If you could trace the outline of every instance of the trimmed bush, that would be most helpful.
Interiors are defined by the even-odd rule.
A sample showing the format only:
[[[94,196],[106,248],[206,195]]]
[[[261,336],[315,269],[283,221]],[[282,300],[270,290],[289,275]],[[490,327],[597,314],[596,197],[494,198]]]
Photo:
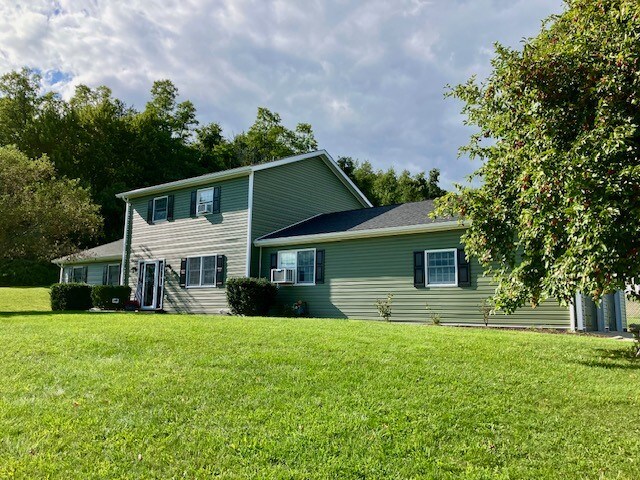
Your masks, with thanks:
[[[18,287],[27,286],[44,286],[48,287],[59,280],[59,267],[51,263],[33,260],[17,259],[13,260],[0,260],[0,287],[10,287],[14,286]]]
[[[59,283],[51,286],[51,308],[53,311],[68,310],[88,310],[93,306],[91,296],[91,286],[86,284],[74,283]]]
[[[262,279],[242,277],[243,278],[228,278],[226,288],[227,299],[232,313],[239,315],[254,316],[266,316],[270,308],[274,303],[277,292],[276,286],[272,284],[266,279]]]
[[[123,309],[130,298],[131,292],[131,287],[127,286],[109,285],[97,285],[92,287],[91,294],[91,298],[94,306],[106,310],[119,310]],[[116,303],[113,302],[114,299],[118,299]]]

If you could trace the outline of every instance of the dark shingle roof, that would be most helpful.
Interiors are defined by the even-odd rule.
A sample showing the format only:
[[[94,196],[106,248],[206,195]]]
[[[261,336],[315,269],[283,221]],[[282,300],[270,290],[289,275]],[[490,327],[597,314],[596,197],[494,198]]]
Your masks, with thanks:
[[[263,236],[259,240],[320,234],[355,231],[430,224],[450,221],[454,218],[446,217],[433,219],[428,216],[434,209],[434,200],[425,200],[425,201],[337,212],[318,215],[275,232]]]
[[[55,263],[72,263],[95,262],[103,259],[108,260],[121,257],[123,249],[123,239],[121,239],[116,241],[89,249],[74,254],[59,258],[53,261]]]

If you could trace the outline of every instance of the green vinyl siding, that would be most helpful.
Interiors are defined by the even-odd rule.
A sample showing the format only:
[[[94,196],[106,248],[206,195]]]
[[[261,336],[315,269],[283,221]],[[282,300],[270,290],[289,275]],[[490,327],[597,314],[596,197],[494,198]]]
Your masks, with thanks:
[[[225,289],[217,287],[197,288],[182,288],[179,284],[180,260],[190,256],[220,254],[226,256],[225,269],[225,278],[244,275],[246,266],[248,177],[243,177],[200,186],[197,189],[215,186],[221,186],[221,213],[191,218],[190,213],[191,192],[197,188],[180,189],[156,195],[174,194],[174,220],[151,224],[146,223],[148,202],[153,196],[131,199],[131,236],[129,284],[135,292],[138,277],[137,266],[140,260],[165,260],[165,292],[163,305],[165,310],[175,312],[206,313],[218,313],[220,309],[227,308]]]
[[[104,267],[110,265],[120,265],[120,261],[112,261],[110,262],[77,263],[73,264],[71,263],[65,264],[62,268],[64,271],[64,268],[83,267],[87,266],[87,284],[92,285],[103,285],[103,277]]]
[[[365,207],[357,197],[347,188],[343,182],[330,168],[320,156],[256,172],[254,178],[251,241],[259,237],[303,220],[318,214],[356,209]],[[252,252],[252,273],[256,275],[258,250],[254,248]]]
[[[307,302],[310,314],[317,317],[380,319],[374,304],[377,299],[385,299],[388,293],[394,294],[391,321],[431,322],[425,306],[427,302],[433,312],[440,314],[442,324],[483,324],[483,318],[480,308],[481,301],[492,294],[493,287],[489,279],[482,276],[481,266],[476,261],[471,261],[471,287],[438,287],[414,288],[413,283],[413,252],[434,249],[461,248],[460,241],[461,229],[451,231],[379,237],[310,244],[263,248],[261,273],[265,277],[269,276],[270,254],[282,250],[301,248],[325,249],[325,283],[312,286],[279,286],[278,301],[284,304],[292,304],[299,300]],[[536,308],[523,308],[511,315],[498,315],[491,317],[490,324],[508,326],[534,326],[560,328],[570,328],[569,310],[550,300]]]

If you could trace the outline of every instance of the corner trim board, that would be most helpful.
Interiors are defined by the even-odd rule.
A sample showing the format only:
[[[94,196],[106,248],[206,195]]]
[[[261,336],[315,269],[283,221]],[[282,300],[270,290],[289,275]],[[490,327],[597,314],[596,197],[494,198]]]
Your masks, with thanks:
[[[251,277],[251,257],[252,241],[251,237],[252,231],[252,220],[253,200],[254,178],[254,173],[252,170],[249,176],[248,193],[247,227],[247,234],[246,257],[246,267],[245,271],[246,277]]]

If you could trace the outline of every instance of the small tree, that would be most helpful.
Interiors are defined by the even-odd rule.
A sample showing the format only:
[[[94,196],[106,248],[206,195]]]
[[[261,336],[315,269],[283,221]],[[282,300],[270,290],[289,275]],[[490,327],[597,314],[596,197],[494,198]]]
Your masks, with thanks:
[[[375,301],[375,306],[377,310],[380,316],[384,321],[390,321],[391,313],[391,309],[393,297],[393,294],[389,293],[384,301],[379,299]]]

